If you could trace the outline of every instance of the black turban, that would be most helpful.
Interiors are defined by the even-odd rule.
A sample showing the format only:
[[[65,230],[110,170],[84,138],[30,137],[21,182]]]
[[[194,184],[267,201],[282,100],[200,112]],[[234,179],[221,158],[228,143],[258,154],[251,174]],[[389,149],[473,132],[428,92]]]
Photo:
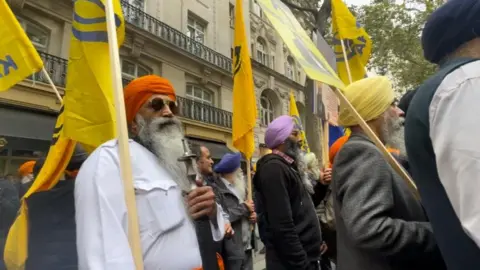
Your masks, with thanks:
[[[442,59],[456,50],[463,44],[480,36],[480,0],[450,0],[432,13],[427,20],[423,31],[421,40],[425,59],[438,65]]]

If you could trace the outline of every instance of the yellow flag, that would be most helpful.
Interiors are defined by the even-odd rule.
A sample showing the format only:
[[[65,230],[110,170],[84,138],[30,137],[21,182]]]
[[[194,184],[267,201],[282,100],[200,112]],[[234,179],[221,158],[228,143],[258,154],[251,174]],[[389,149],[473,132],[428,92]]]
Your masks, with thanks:
[[[40,171],[32,185],[22,199],[20,211],[19,215],[10,229],[5,246],[4,257],[6,266],[8,270],[23,270],[28,254],[27,252],[28,248],[28,208],[26,204],[26,199],[36,192],[49,190],[57,184],[61,175],[64,173],[65,169],[69,162],[75,147],[75,142],[62,136],[61,130],[63,125],[64,118],[63,107],[58,116],[53,136],[52,143],[45,161],[44,165]]]
[[[233,61],[233,76],[234,80],[233,93],[233,123],[232,134],[234,147],[244,154],[247,160],[251,158],[255,149],[254,134],[254,129],[256,125],[257,111],[252,69],[250,60],[248,40],[246,36],[242,0],[236,0],[234,48]]]
[[[346,85],[350,84],[346,62],[350,70],[352,82],[365,78],[366,74],[366,69],[365,69],[370,57],[372,48],[372,41],[363,27],[358,23],[356,19],[342,0],[332,0],[332,13],[334,40],[334,49],[336,56],[338,73],[340,78]],[[345,59],[340,40],[343,40],[347,57],[347,62]]]
[[[7,90],[17,83],[25,79],[25,78],[42,69],[43,63],[36,50],[13,14],[8,5],[6,0],[0,0],[0,17],[2,22],[0,28],[0,91],[4,91]]]
[[[290,98],[289,115],[294,118],[296,126],[296,128],[300,130],[300,139],[302,143],[301,147],[303,151],[308,153],[310,151],[306,137],[305,131],[303,127],[297,107],[295,98],[292,92],[290,92]]]
[[[67,75],[66,95],[64,100],[65,114],[64,132],[65,136],[88,146],[95,147],[111,139],[116,137],[115,112],[113,97],[113,87],[111,73],[105,10],[105,0],[76,0],[74,4],[74,8],[71,43]],[[119,0],[113,0],[118,39],[118,45],[122,45],[125,35],[125,26],[121,6]]]

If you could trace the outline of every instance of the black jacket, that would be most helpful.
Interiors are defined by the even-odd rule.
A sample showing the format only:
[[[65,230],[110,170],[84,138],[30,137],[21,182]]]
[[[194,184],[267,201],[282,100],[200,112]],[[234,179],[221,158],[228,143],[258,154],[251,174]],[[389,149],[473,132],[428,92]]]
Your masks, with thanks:
[[[311,197],[304,185],[301,177],[295,164],[288,164],[285,159],[275,154],[268,154],[257,162],[257,171],[253,181],[261,200],[263,204],[266,227],[267,268],[278,269],[309,269],[313,262],[320,260],[320,248],[322,241],[320,226],[316,214],[314,205],[319,205],[326,193],[325,185],[317,185],[315,194]]]

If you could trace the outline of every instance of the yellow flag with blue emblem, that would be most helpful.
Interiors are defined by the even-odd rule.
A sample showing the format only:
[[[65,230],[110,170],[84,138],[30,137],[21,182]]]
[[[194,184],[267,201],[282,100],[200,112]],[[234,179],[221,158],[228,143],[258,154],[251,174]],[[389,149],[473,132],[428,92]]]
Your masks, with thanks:
[[[366,66],[370,58],[372,47],[372,42],[366,31],[359,23],[342,0],[332,0],[332,13],[334,40],[334,49],[336,56],[338,74],[341,80],[347,85],[351,83],[348,75],[347,64],[350,71],[352,82],[362,79],[366,77]],[[346,52],[346,60],[342,48],[341,40],[343,40]]]
[[[5,91],[34,73],[42,69],[43,63],[39,55],[12,12],[5,0],[0,0],[0,18],[2,18],[2,24],[0,28],[0,91]]]
[[[21,203],[19,214],[9,231],[4,250],[4,260],[8,270],[23,270],[28,256],[28,247],[29,241],[28,234],[29,230],[28,207],[26,201],[31,195],[37,192],[46,191],[52,189],[58,182],[61,176],[64,172],[70,160],[75,148],[75,142],[67,138],[63,137],[61,131],[63,126],[64,116],[63,106],[58,116],[50,148],[44,164],[32,185],[23,197]]]
[[[71,43],[67,75],[66,95],[64,99],[65,113],[63,135],[87,146],[96,147],[111,139],[116,137],[116,131],[113,86],[112,82],[105,9],[105,0],[75,0],[74,8]],[[125,35],[125,25],[120,2],[119,0],[113,0],[115,19],[117,29],[118,45],[122,45]]]
[[[233,61],[233,102],[232,137],[234,147],[244,154],[247,160],[250,160],[255,150],[254,131],[256,124],[257,112],[255,90],[254,91],[253,76],[249,52],[248,40],[246,34],[243,16],[243,0],[237,0],[235,8],[235,29],[234,38]]]
[[[301,147],[302,151],[309,153],[310,151],[306,137],[305,131],[302,124],[301,120],[296,103],[295,96],[294,98],[293,92],[290,92],[290,98],[289,115],[294,119],[296,128],[300,130],[300,135]]]

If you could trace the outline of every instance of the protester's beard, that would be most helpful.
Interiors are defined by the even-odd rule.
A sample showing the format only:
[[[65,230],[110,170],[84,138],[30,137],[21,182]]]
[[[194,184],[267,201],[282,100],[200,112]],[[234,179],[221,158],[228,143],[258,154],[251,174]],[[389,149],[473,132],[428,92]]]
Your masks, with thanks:
[[[392,127],[392,129],[388,138],[385,139],[387,139],[386,143],[391,147],[399,150],[401,155],[406,156],[408,156],[407,155],[404,136],[404,119],[402,118],[397,118],[392,120],[391,129]]]
[[[286,148],[285,153],[289,156],[295,160],[297,167],[299,173],[305,186],[305,187],[310,194],[314,194],[313,187],[313,186],[309,179],[306,164],[301,151],[300,147],[298,143],[290,139],[287,139],[285,143]]]
[[[246,199],[246,180],[242,170],[240,170],[236,173],[235,177],[236,177],[234,184],[234,186],[240,197],[241,199],[242,197],[242,201]]]
[[[144,118],[137,114],[136,120],[139,127],[138,139],[143,146],[144,146],[157,156],[159,164],[167,171],[183,191],[190,191],[190,184],[187,177],[185,164],[177,160],[184,154],[184,150],[182,140],[184,137],[180,121],[176,118],[157,117],[147,122]]]

